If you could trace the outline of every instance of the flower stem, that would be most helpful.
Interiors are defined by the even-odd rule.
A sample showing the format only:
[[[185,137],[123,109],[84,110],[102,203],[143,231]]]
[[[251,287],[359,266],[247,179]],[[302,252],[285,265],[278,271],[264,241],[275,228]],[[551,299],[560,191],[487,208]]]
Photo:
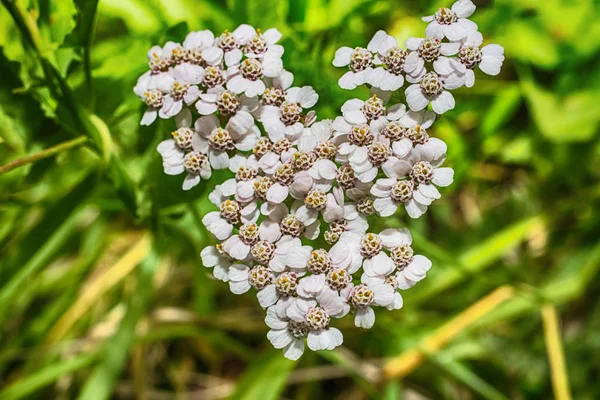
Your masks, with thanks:
[[[25,156],[14,160],[6,164],[0,166],[0,175],[22,166],[39,161],[40,160],[51,157],[62,152],[78,147],[84,144],[88,141],[87,137],[82,135],[76,138],[56,145],[36,153]]]

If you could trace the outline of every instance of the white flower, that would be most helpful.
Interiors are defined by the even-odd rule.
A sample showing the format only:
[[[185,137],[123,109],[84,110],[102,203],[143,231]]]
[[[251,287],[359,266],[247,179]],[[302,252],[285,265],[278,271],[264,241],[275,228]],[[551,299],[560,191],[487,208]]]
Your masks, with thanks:
[[[389,145],[389,140],[373,130],[379,130],[387,125],[387,117],[382,116],[377,120],[372,120],[370,126],[366,123],[349,123],[347,118],[351,118],[352,121],[367,121],[361,110],[351,110],[346,113],[350,117],[336,117],[333,126],[335,133],[334,140],[341,142],[336,160],[341,163],[348,162],[358,180],[364,183],[371,182],[376,177],[380,167],[385,171],[396,168],[399,160],[392,155],[392,151]],[[394,107],[402,111],[395,114],[392,118],[400,118],[404,113],[403,107]]]
[[[421,255],[415,255],[411,246],[412,242],[412,236],[406,228],[397,230],[388,236],[395,238],[388,243],[390,250],[390,255],[397,268],[396,274],[390,279],[386,279],[391,285],[403,290],[410,288],[426,277],[426,272],[431,268],[432,264],[429,259]]]
[[[206,246],[200,253],[203,265],[207,268],[213,268],[213,274],[216,279],[227,283],[229,280],[228,270],[232,263],[231,258],[223,252],[222,244],[218,244],[214,246]]]
[[[201,117],[195,122],[196,131],[199,133],[197,146],[203,153],[207,154],[211,164],[214,169],[224,169],[229,167],[229,156],[228,152],[235,149],[243,151],[247,151],[252,149],[258,140],[260,132],[254,124],[254,119],[248,112],[240,111],[228,121],[224,129],[220,127],[219,119],[214,115],[209,115]]]
[[[292,302],[286,313],[288,318],[298,323],[305,323],[308,331],[307,338],[307,343],[309,348],[314,351],[325,350],[332,350],[339,346],[343,343],[343,334],[336,328],[329,327],[331,317],[335,317],[343,314],[344,308],[344,303],[338,296],[329,291],[325,291],[316,300],[297,298]]]
[[[231,77],[227,84],[227,89],[232,91],[237,94],[244,93],[249,97],[253,97],[264,94],[266,87],[262,77],[275,77],[281,73],[283,66],[281,58],[272,55],[268,55],[263,58],[248,58],[242,61],[239,66],[230,67],[230,72]]]
[[[407,103],[411,110],[418,111],[425,109],[431,101],[433,111],[438,114],[442,114],[449,110],[453,109],[455,105],[455,99],[449,91],[457,88],[463,85],[464,81],[461,77],[456,74],[451,74],[447,76],[438,75],[436,72],[427,72],[422,78],[418,80],[419,83],[409,86],[405,92]]]
[[[246,157],[236,153],[229,161],[229,170],[237,175],[232,179],[235,183],[235,199],[242,203],[248,203],[255,200],[255,183],[259,177],[258,176],[258,163],[255,156],[253,155]]]
[[[232,32],[224,31],[215,41],[215,45],[223,50],[225,63],[228,67],[239,64],[243,54],[240,48],[243,44],[250,40],[255,33],[255,30],[249,25],[243,24],[239,26]]]
[[[243,38],[239,41],[243,45],[244,55],[249,58],[281,57],[284,52],[283,46],[276,44],[281,38],[282,34],[275,28],[271,28],[262,33],[259,28],[255,30],[255,34],[247,40]]]
[[[344,74],[338,81],[339,86],[344,89],[351,90],[370,81],[370,75],[373,70],[373,54],[367,49],[361,47],[357,47],[353,49],[349,47],[342,47],[337,50],[332,64],[337,67],[349,66],[349,71]]]
[[[294,138],[302,133],[304,128],[303,120],[304,120],[303,110],[313,107],[317,102],[319,97],[312,87],[308,86],[291,88],[286,91],[285,101],[280,106],[270,105],[262,105],[260,119],[271,140],[276,141],[283,138]]]
[[[185,63],[176,66],[167,73],[164,73],[157,76],[156,81],[157,88],[164,93],[162,105],[158,112],[159,118],[167,119],[176,115],[180,112],[183,107],[184,102],[189,105],[196,101],[200,94],[200,90],[197,85],[202,82],[204,74],[204,70],[201,66]]]
[[[458,54],[458,59],[465,70],[461,71],[465,74],[465,86],[472,87],[475,81],[474,67],[479,66],[480,71],[493,76],[498,75],[502,66],[504,59],[504,50],[502,46],[495,44],[489,44],[480,49],[480,47],[483,42],[483,36],[478,32],[470,32],[466,39],[461,42]]]
[[[184,60],[199,65],[207,64],[210,65],[220,65],[223,58],[223,50],[217,46],[216,47],[214,34],[209,30],[201,30],[203,31],[190,32],[186,37],[183,43],[183,47],[186,51]]]
[[[294,214],[290,212],[285,204],[279,204],[269,213],[268,218],[260,224],[259,233],[261,240],[266,240],[270,242],[276,242],[282,237],[288,235],[295,238],[299,238],[304,237],[310,240],[314,240],[319,236],[320,230],[320,221],[316,220],[312,224],[305,226]]]
[[[394,288],[390,285],[386,283],[373,280],[362,283],[356,286],[352,283],[341,291],[342,296],[351,306],[355,311],[355,315],[354,322],[356,327],[360,327],[366,329],[370,329],[373,325],[375,321],[375,314],[372,306],[388,307],[394,300]]]
[[[203,218],[202,222],[215,237],[220,240],[224,240],[230,237],[232,233],[234,225],[241,223],[255,223],[258,218],[259,214],[256,203],[252,202],[246,205],[242,205],[235,200],[226,199],[219,203],[214,201],[219,208],[219,211],[208,212]],[[214,195],[210,200],[216,200]]]
[[[272,271],[277,273],[285,271],[286,265],[285,260],[290,249],[301,246],[301,242],[299,238],[286,235],[274,243],[270,242],[267,240],[261,240],[251,248],[251,257],[258,263],[269,268]]]
[[[405,61],[408,54],[406,50],[399,48],[395,38],[384,31],[380,30],[372,38],[367,47],[369,51],[377,53],[374,64],[379,65],[369,75],[367,83],[384,91],[394,91],[402,87],[404,80],[403,76]]]
[[[193,150],[193,137],[196,133],[191,129],[192,116],[190,111],[186,108],[176,116],[176,125],[178,129],[172,132],[173,139],[168,139],[163,141],[157,146],[157,150],[163,159],[163,168],[166,175],[177,175],[185,172],[185,152]],[[210,167],[208,164],[208,170],[210,173]]]
[[[157,74],[168,71],[172,64],[173,60],[171,59],[172,51],[175,47],[179,46],[176,42],[169,41],[163,47],[157,46],[153,46],[147,53],[148,64],[152,74]]]
[[[457,59],[445,57],[455,55],[458,51],[459,43],[442,43],[440,38],[435,37],[431,38],[420,38],[412,37],[406,40],[405,45],[411,52],[407,57],[405,62],[404,69],[408,75],[407,78],[411,83],[418,82],[426,73],[425,62],[433,63],[434,70],[441,75],[446,75],[453,72],[452,68],[464,74],[464,68]]]
[[[279,165],[275,169],[271,178],[272,183],[267,190],[265,194],[265,198],[266,202],[261,206],[261,214],[268,215],[280,204],[284,202],[290,195],[296,199],[303,199],[311,189],[313,184],[313,180],[310,176],[307,171],[302,171],[296,172],[290,161]],[[311,220],[307,225],[313,224]],[[295,206],[294,209],[295,211],[298,206]]]
[[[335,179],[339,186],[342,187],[348,197],[353,200],[357,200],[364,197],[369,192],[372,182],[362,182],[358,179],[357,179],[354,171],[350,164],[346,163],[338,166]]]
[[[427,208],[434,200],[439,199],[441,195],[435,186],[446,187],[452,183],[454,171],[450,168],[439,168],[445,157],[446,146],[443,141],[433,138],[429,140],[430,146],[423,146],[413,151],[407,161],[402,161],[401,168],[395,170],[385,178],[379,179],[371,189],[371,194],[377,198],[374,202],[374,208],[380,216],[389,216],[394,214],[400,204],[404,205],[408,214],[412,218],[418,218],[426,212]],[[409,176],[409,180],[401,179]]]
[[[358,99],[352,99],[345,102],[341,108],[344,120],[349,124],[364,124],[368,123],[373,133],[378,134],[386,126],[388,122],[397,120],[406,114],[406,106],[400,103],[392,105],[387,109],[383,99],[375,94],[365,101]]]
[[[369,226],[367,221],[365,215],[358,211],[356,204],[344,204],[344,213],[342,218],[329,222],[328,230],[324,234],[324,238],[328,243],[333,244],[337,242],[342,233],[347,232],[351,232],[362,236],[367,230]]]
[[[296,217],[307,226],[317,220],[319,213],[321,213],[325,221],[329,222],[337,220],[343,217],[343,191],[339,188],[334,188],[333,193],[326,193],[319,189],[311,189],[304,198],[303,204],[298,200],[293,207],[297,207],[296,212]]]
[[[158,111],[162,108],[164,101],[164,95],[162,91],[158,89],[158,83],[159,76],[151,73],[151,71],[148,71],[141,76],[140,76],[134,88],[134,92],[139,98],[145,102],[148,107],[144,114],[139,124],[146,126],[151,124],[157,119]]]
[[[260,104],[263,106],[271,105],[272,106],[280,106],[285,100],[286,94],[286,90],[290,88],[292,85],[294,78],[293,74],[286,70],[282,70],[280,74],[272,78],[264,78],[267,87],[261,97]]]
[[[200,94],[200,98],[195,105],[198,112],[202,115],[211,115],[218,111],[221,116],[228,117],[232,117],[236,115],[240,112],[245,112],[253,115],[257,110],[259,105],[257,97],[250,98],[244,95],[239,95],[227,90],[221,86],[217,86],[212,88],[208,89],[206,93]]]
[[[297,360],[302,356],[305,346],[305,338],[308,333],[308,329],[305,323],[299,323],[288,318],[284,309],[282,313],[277,306],[272,306],[267,309],[265,321],[270,330],[267,334],[267,337],[274,347],[278,349],[283,349],[283,356],[291,360]]]
[[[296,144],[297,140],[291,141],[286,138],[283,138],[273,143],[269,138],[261,138],[253,150],[259,159],[259,168],[267,174],[271,175],[283,164],[288,163],[294,153],[298,151],[294,145]]]
[[[323,120],[314,124],[309,128],[304,129],[304,131],[298,142],[298,148],[301,152],[314,154],[316,160],[308,170],[310,176],[318,182],[322,181],[329,184],[335,179],[337,171],[337,166],[332,160],[334,159],[338,149],[337,145],[332,139],[331,120]]]
[[[428,16],[421,18],[425,22],[430,22],[426,29],[426,33],[427,37],[447,38],[452,41],[460,40],[466,37],[469,32],[478,30],[477,24],[467,19],[474,13],[476,7],[471,0],[458,0],[453,4],[451,8],[441,8],[433,15]]]
[[[422,110],[417,112],[411,110],[398,121],[391,121],[382,131],[382,135],[390,140],[393,153],[400,158],[404,158],[408,156],[414,148],[419,148],[422,146],[438,146],[438,140],[431,141],[426,130],[430,127],[436,119],[437,115],[434,113],[426,110]]]
[[[384,284],[392,288],[393,294],[393,301],[385,306],[389,310],[396,310],[402,308],[403,304],[403,299],[401,294],[396,290],[400,288],[397,281],[397,274],[386,276],[380,276],[372,277],[365,274],[361,275],[361,283],[366,284],[371,287],[378,285]]]

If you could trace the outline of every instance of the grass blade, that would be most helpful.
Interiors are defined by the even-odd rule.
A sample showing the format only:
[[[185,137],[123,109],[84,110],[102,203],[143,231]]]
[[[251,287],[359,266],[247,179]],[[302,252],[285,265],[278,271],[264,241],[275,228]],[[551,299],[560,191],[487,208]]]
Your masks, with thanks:
[[[542,307],[542,319],[547,352],[551,371],[553,389],[557,400],[570,400],[571,398],[569,383],[564,357],[562,342],[560,334],[558,317],[555,306],[551,304],[547,304]]]

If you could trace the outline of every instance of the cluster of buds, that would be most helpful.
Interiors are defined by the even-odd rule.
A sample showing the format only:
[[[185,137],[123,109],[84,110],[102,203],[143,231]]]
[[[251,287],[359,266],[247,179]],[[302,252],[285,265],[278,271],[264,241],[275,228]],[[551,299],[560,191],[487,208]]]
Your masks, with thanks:
[[[150,70],[140,77],[134,91],[148,106],[141,123],[150,125],[157,118],[175,118],[176,128],[158,147],[166,175],[186,174],[182,187],[185,191],[210,178],[213,170],[228,169],[233,177],[215,186],[208,198],[218,209],[204,214],[202,222],[219,242],[203,249],[201,256],[204,266],[212,268],[215,278],[227,283],[235,295],[255,291],[260,306],[266,310],[267,338],[290,359],[300,358],[306,345],[313,350],[330,350],[342,344],[342,335],[332,321],[352,313],[356,327],[371,328],[375,320],[374,306],[392,310],[403,307],[401,291],[409,289],[426,276],[432,262],[412,250],[412,237],[407,229],[386,229],[379,233],[369,232],[369,220],[394,215],[401,205],[411,219],[421,217],[434,200],[441,198],[439,189],[453,182],[453,169],[441,166],[446,158],[447,145],[428,132],[440,114],[455,106],[449,90],[473,84],[476,65],[487,74],[497,74],[504,58],[501,46],[489,45],[479,49],[482,39],[475,24],[467,19],[476,7],[468,0],[458,0],[451,9],[443,8],[423,20],[430,22],[424,39],[409,38],[405,49],[399,48],[395,38],[380,30],[365,48],[340,48],[332,64],[350,68],[338,82],[345,90],[368,84],[372,94],[367,100],[351,99],[344,103],[339,116],[333,120],[318,120],[312,109],[319,99],[311,86],[293,86],[293,75],[283,68],[281,35],[276,28],[262,32],[246,24],[216,37],[209,31],[191,32],[182,44],[169,42],[148,52]],[[407,104],[389,104],[390,96],[407,82],[413,83],[405,91]],[[329,244],[324,248],[312,246],[320,236]]]

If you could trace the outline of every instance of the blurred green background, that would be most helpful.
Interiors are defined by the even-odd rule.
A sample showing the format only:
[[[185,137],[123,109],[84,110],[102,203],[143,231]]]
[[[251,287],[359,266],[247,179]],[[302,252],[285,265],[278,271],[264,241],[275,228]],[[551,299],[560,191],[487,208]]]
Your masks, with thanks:
[[[368,332],[353,327],[351,319],[343,319],[344,347],[335,352],[307,353],[295,364],[284,359],[265,338],[264,313],[251,295],[236,297],[199,262],[199,251],[212,241],[198,220],[212,208],[206,197],[211,185],[200,185],[188,194],[180,191],[181,177],[164,176],[156,145],[170,134],[171,121],[143,128],[138,125],[144,107],[131,91],[138,76],[146,70],[146,50],[167,40],[182,41],[189,30],[212,29],[216,34],[245,22],[261,28],[277,27],[284,35],[284,66],[295,74],[295,85],[312,85],[320,95],[318,116],[332,118],[345,100],[368,95],[365,89],[347,93],[336,86],[342,72],[331,65],[335,50],[342,45],[365,46],[376,31],[383,28],[403,42],[409,35],[422,36],[426,25],[419,18],[448,3],[442,1],[270,0],[3,0],[0,15],[0,257],[0,399],[131,399],[268,399],[550,399],[599,399],[600,351],[600,278],[600,143],[597,136],[600,117],[600,6],[595,0],[478,0],[475,18],[488,42],[504,45],[507,59],[500,75],[494,79],[479,73],[473,90],[456,90],[457,104],[429,132],[449,143],[448,165],[456,170],[455,182],[423,218],[415,221],[399,216],[379,222],[379,226],[408,226],[415,235],[415,248],[435,262],[426,280],[404,294],[404,309],[378,313],[376,326]],[[14,160],[23,165],[10,171],[4,165]]]

